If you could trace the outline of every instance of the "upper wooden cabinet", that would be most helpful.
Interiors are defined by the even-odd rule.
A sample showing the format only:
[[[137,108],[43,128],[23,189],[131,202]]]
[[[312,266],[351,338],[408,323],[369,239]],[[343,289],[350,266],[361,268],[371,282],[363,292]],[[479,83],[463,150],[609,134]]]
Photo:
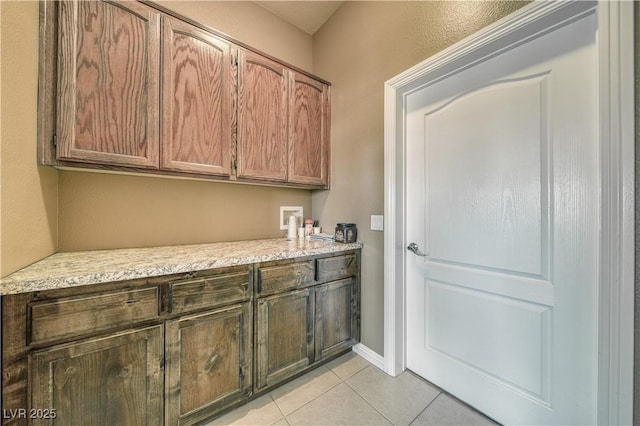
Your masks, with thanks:
[[[239,51],[238,80],[238,177],[263,179],[275,181],[286,181],[287,175],[287,119],[288,97],[288,78],[287,69],[282,65],[252,52]]]
[[[329,188],[329,147],[330,99],[328,83],[262,54],[223,35],[153,4],[137,2],[63,0],[42,2],[40,45],[39,156],[41,164],[48,165],[178,175],[188,177],[286,185],[302,188]]]
[[[230,44],[195,27],[173,18],[165,17],[163,23],[162,102],[163,110],[161,156],[161,165],[164,169],[229,176],[231,169],[231,149],[233,130],[233,117],[232,102],[234,94],[231,67]]]
[[[158,88],[160,13],[140,3],[122,2],[63,1],[59,5],[59,30],[57,132],[57,159],[149,168],[158,168]]]
[[[294,183],[318,185],[328,185],[329,131],[329,89],[327,85],[296,72],[291,71],[290,76],[289,119],[289,172],[288,181]]]
[[[241,51],[239,56],[238,79],[239,106],[238,123],[238,177],[269,180],[324,187],[328,187],[329,123],[329,86],[252,52]]]

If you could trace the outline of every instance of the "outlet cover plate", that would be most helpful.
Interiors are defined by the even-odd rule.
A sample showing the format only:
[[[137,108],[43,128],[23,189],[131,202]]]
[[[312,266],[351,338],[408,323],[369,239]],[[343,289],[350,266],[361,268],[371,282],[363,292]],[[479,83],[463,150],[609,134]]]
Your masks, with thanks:
[[[280,206],[280,230],[288,230],[288,220],[289,216],[293,215],[298,218],[298,225],[301,226],[303,222],[303,206]]]

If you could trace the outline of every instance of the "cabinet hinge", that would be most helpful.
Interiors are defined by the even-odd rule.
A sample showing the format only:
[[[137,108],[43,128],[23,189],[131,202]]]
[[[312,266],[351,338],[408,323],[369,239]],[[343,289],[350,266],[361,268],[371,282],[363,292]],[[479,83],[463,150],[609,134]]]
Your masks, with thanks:
[[[52,144],[54,148],[57,148],[57,135],[55,134],[53,134],[52,139]]]
[[[238,64],[238,56],[237,52],[235,52],[231,54],[231,64],[235,66],[239,65]]]
[[[233,159],[231,163],[231,168],[235,170],[237,170],[237,160],[235,159]]]

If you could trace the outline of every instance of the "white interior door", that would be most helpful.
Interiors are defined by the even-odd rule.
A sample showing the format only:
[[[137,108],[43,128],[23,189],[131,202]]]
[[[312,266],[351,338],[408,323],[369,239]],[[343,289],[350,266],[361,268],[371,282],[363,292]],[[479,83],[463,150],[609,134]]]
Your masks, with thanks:
[[[504,424],[595,424],[597,401],[599,192],[596,19],[593,14],[419,90],[406,97],[407,242],[415,242],[426,256],[407,255],[407,367]]]

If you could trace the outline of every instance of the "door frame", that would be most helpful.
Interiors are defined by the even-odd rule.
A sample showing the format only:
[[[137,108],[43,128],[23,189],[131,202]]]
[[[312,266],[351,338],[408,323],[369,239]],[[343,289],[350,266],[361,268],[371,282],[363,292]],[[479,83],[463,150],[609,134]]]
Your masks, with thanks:
[[[596,14],[598,27],[596,36],[598,63],[599,146],[601,187],[598,298],[598,424],[631,424],[633,415],[634,263],[634,111],[633,2],[606,1],[592,2],[570,2],[534,2],[472,35],[385,82],[384,91],[384,215],[384,371],[394,376],[406,370],[406,280],[405,273],[407,240],[405,235],[406,199],[405,175],[406,163],[404,156],[406,143],[404,107],[407,94],[547,33],[591,14]]]

